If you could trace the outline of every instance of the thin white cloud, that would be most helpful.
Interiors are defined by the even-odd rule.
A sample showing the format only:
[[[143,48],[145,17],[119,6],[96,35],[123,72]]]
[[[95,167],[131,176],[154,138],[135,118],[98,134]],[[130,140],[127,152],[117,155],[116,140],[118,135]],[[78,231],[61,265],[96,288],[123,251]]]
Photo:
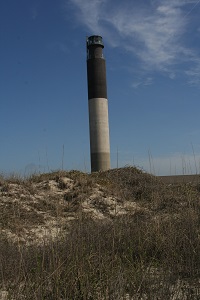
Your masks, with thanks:
[[[95,32],[96,31],[98,32],[100,28],[99,23],[101,19],[102,6],[105,2],[106,4],[106,0],[69,0],[70,2],[78,8],[77,17],[77,19],[88,27],[90,30]]]
[[[151,77],[147,77],[145,78],[138,78],[132,82],[131,87],[136,88],[140,87],[141,85],[148,86],[153,84],[153,78]]]
[[[176,76],[175,72],[173,72],[169,74],[169,78],[173,80],[174,78],[175,80]]]
[[[34,20],[38,17],[39,12],[38,11],[38,5],[33,5],[31,8],[31,19]]]
[[[136,81],[134,81],[131,85],[131,87],[135,88],[135,89],[142,85],[143,81],[141,79],[140,81],[138,80]]]
[[[189,84],[192,86],[200,86],[200,60],[199,60],[196,66],[193,67],[186,71],[185,72],[189,79],[188,80]]]
[[[183,73],[187,76],[190,83],[199,83],[200,79],[200,75],[198,71],[200,68],[200,64],[198,51],[184,44],[184,37],[188,30],[190,14],[197,8],[200,1],[192,0],[163,0],[149,1],[145,6],[136,1],[124,0],[123,4],[115,0],[68,0],[76,8],[77,20],[83,24],[89,29],[91,33],[100,34],[104,37],[111,46],[115,46],[120,45],[139,59],[141,69],[147,72],[160,71],[168,74],[171,79],[176,78],[176,74],[179,70],[178,66],[185,64],[185,69]],[[186,67],[189,62],[190,68]],[[194,64],[194,69],[190,66]]]
[[[196,7],[200,2],[200,0],[198,0],[196,1],[195,2],[191,9],[187,12],[185,16],[188,16]],[[195,1],[190,1],[193,3]]]
[[[57,42],[55,41],[51,43],[48,45],[48,49],[49,48],[53,50],[60,50],[58,51],[62,52],[66,54],[69,54],[70,53],[70,49],[68,45],[66,43],[62,42]]]

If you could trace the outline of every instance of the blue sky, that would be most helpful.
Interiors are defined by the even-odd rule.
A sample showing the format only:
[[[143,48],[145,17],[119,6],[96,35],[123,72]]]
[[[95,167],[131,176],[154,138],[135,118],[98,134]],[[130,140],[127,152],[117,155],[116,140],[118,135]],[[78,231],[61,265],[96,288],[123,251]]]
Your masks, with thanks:
[[[61,0],[50,0],[2,0],[0,6],[0,99],[1,103],[0,116],[0,173],[19,172],[26,175],[32,172],[46,172],[63,168],[68,170],[73,169],[90,171],[89,135],[86,69],[86,36],[95,34],[103,36],[105,46],[104,55],[106,59],[108,92],[111,153],[111,163],[113,167],[129,165],[133,164],[147,171],[159,175],[200,173],[200,1],[192,0]]]

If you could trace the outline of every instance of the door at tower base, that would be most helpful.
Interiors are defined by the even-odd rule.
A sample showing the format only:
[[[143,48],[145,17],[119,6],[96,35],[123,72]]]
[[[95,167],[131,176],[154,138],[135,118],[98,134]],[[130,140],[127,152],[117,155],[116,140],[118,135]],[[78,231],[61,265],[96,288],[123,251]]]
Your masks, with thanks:
[[[93,172],[101,170],[106,170],[110,169],[110,150],[109,135],[108,112],[108,103],[107,99],[103,98],[93,98],[89,100],[89,111],[90,133],[90,142],[91,164],[91,171]]]

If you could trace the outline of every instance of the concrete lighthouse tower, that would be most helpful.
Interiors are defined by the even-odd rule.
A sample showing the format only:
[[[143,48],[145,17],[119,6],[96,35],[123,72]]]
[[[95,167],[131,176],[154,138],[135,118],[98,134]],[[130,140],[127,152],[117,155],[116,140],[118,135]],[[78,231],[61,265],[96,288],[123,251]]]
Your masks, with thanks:
[[[89,114],[90,140],[91,169],[92,172],[110,169],[110,150],[109,133],[108,110],[107,90],[106,79],[106,69],[105,60],[103,56],[103,51],[104,45],[101,36],[94,35],[87,38],[87,68],[88,90]]]

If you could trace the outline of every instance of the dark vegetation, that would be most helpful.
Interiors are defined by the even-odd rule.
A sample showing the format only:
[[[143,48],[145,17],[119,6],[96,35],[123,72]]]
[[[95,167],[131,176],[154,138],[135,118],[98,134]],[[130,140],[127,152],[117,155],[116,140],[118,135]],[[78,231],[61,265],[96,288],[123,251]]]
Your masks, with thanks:
[[[198,183],[166,184],[156,178],[137,169],[131,167],[95,173],[90,175],[75,171],[36,175],[20,183],[29,187],[30,192],[35,193],[34,184],[54,180],[58,183],[60,189],[66,189],[68,184],[61,180],[64,175],[74,181],[74,188],[64,194],[64,201],[75,204],[70,209],[77,213],[77,219],[71,222],[70,229],[66,232],[62,232],[55,238],[41,244],[33,244],[29,246],[13,241],[2,234],[0,240],[0,290],[6,299],[20,300],[25,299],[35,300],[52,299],[87,300],[150,299],[175,300],[200,299],[200,191]],[[118,202],[124,203],[128,201],[136,202],[140,209],[125,214],[108,217],[102,220],[93,218],[81,210],[81,201],[85,200],[96,185],[102,192],[102,198],[111,195],[116,198]],[[0,180],[1,195],[9,192],[11,179],[2,178]],[[16,213],[17,207],[9,211],[11,220],[18,216],[23,219],[23,211]],[[55,210],[55,198],[51,207],[47,206],[48,210]],[[107,207],[101,207],[106,216]],[[104,200],[100,199],[101,206]],[[40,222],[39,218],[36,222]]]

